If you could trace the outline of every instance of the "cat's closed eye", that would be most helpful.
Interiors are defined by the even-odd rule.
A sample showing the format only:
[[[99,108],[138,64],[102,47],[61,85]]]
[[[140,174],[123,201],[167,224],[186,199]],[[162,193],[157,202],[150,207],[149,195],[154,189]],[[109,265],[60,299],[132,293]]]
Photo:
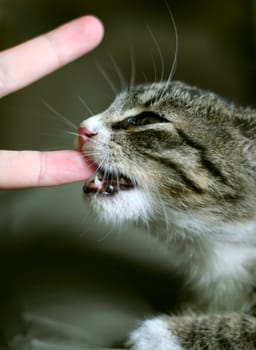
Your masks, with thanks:
[[[138,126],[142,126],[150,124],[161,123],[166,123],[169,121],[156,113],[151,111],[145,111],[135,116],[130,116],[123,120],[112,124],[111,126],[113,130],[129,130],[133,128]]]

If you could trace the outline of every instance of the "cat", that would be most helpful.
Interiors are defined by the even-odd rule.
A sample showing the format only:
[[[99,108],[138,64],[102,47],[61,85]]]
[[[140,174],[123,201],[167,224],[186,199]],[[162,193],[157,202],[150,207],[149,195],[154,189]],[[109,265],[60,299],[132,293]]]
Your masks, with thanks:
[[[214,93],[177,81],[168,81],[137,86],[119,94],[107,110],[82,122],[79,129],[80,150],[98,167],[95,176],[84,185],[84,191],[89,197],[93,208],[107,221],[118,223],[129,221],[146,224],[168,246],[175,269],[182,279],[180,303],[175,312],[145,320],[132,332],[126,346],[135,350],[245,350],[256,349],[256,216],[256,111],[250,108],[242,108]]]

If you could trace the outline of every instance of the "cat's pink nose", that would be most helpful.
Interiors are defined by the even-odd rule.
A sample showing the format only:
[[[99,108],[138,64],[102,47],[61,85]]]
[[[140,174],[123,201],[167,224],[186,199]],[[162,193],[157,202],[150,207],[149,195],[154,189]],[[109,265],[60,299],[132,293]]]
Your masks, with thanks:
[[[90,138],[96,135],[98,133],[94,132],[93,132],[84,127],[79,127],[78,130],[79,147],[80,150],[82,150],[82,148],[85,142]]]

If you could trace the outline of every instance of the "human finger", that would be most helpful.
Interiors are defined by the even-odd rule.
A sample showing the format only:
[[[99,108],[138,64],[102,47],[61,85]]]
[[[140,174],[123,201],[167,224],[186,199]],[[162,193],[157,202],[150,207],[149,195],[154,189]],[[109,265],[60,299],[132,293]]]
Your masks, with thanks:
[[[0,153],[0,189],[11,189],[37,187],[54,186],[74,182],[85,181],[93,175],[95,171],[95,167],[89,159],[83,157],[83,156],[80,152],[71,150],[42,152],[36,151],[8,151],[2,150]]]
[[[91,50],[99,44],[102,39],[104,30],[101,22],[95,16],[83,16],[59,27],[51,31],[36,38],[30,40],[13,48],[8,49],[0,53],[0,97],[19,89],[33,82],[57,69]]]

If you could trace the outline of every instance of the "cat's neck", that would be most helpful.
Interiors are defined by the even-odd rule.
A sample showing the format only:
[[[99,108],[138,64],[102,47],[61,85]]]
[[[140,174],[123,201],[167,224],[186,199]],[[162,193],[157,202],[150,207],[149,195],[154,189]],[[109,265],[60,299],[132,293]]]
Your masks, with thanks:
[[[250,245],[227,242],[200,241],[195,242],[187,240],[173,241],[173,245],[169,245],[172,262],[178,274],[182,274],[184,279],[184,287],[200,298],[192,302],[200,308],[206,308],[215,312],[219,312],[239,310],[245,311],[243,302],[250,292],[252,287],[252,281],[256,278],[254,269],[256,262],[256,247]]]
[[[195,212],[188,212],[184,213],[172,210],[170,212],[168,223],[165,217],[161,221],[161,230],[169,232],[168,236],[170,241],[184,239],[197,242],[209,242],[209,244],[213,244],[214,242],[229,243],[236,243],[250,246],[253,245],[256,247],[256,217],[247,220],[225,221],[217,217],[212,217],[211,215],[207,215],[207,212],[202,214],[198,214]]]
[[[252,221],[237,224],[210,222],[207,218],[191,217],[187,215],[182,218],[182,215],[175,213],[175,220],[172,220],[173,224],[168,226],[168,246],[173,264],[177,272],[184,276],[184,285],[194,291],[202,297],[199,303],[207,305],[210,309],[217,310],[238,310],[242,308],[241,301],[243,296],[249,293],[255,272],[256,258],[256,222]],[[166,232],[161,236],[166,238]],[[166,230],[166,226],[162,231]]]

